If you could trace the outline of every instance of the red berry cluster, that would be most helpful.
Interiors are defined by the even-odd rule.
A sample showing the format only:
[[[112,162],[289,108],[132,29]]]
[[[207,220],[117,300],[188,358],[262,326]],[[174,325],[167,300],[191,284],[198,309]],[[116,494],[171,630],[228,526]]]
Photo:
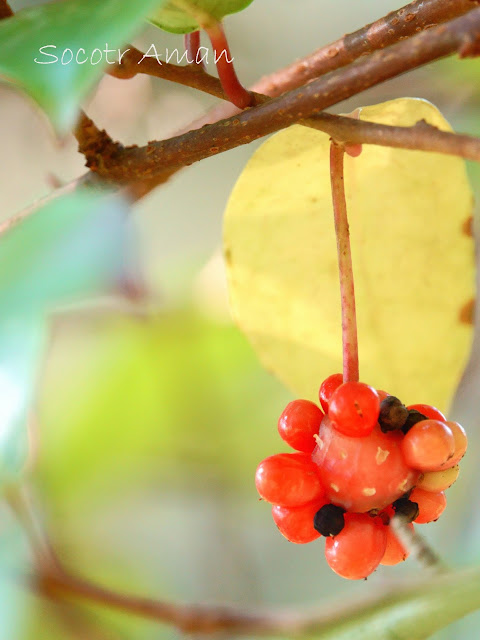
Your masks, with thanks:
[[[329,566],[340,576],[350,579],[366,578],[380,565],[393,565],[405,560],[408,554],[389,527],[391,517],[396,513],[404,514],[413,530],[413,522],[421,524],[437,520],[446,506],[445,490],[455,482],[459,471],[458,463],[466,451],[467,441],[464,429],[456,422],[447,421],[444,415],[434,407],[422,404],[404,406],[398,398],[359,382],[343,382],[342,374],[333,374],[322,383],[319,393],[320,403],[325,414],[315,403],[305,400],[296,400],[288,404],[278,421],[278,430],[284,441],[298,452],[270,456],[261,462],[256,471],[256,486],[261,497],[272,505],[273,518],[281,533],[292,542],[301,544],[311,542],[322,535],[326,537],[325,555]]]

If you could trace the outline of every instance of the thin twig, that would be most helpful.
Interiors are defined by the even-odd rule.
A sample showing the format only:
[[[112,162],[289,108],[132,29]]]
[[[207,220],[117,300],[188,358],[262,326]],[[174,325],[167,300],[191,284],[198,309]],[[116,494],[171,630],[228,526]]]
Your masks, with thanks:
[[[155,56],[148,56],[136,48],[132,45],[129,45],[122,57],[121,63],[109,68],[108,73],[113,76],[122,79],[129,79],[138,74],[143,74],[167,80],[205,92],[225,100],[227,99],[221,88],[219,80],[209,74],[199,65],[191,65],[181,66],[166,62],[159,62]]]
[[[364,621],[370,617],[383,616],[381,625],[385,626],[385,608],[398,608],[389,620],[388,629],[394,629],[400,619],[405,620],[405,607],[411,598],[415,600],[416,606],[412,611],[417,612],[424,602],[432,611],[431,589],[441,594],[436,598],[440,604],[451,590],[466,580],[472,581],[470,571],[463,574],[457,575],[446,572],[424,580],[411,580],[405,585],[385,586],[379,591],[364,596],[330,602],[320,610],[309,612],[281,610],[251,611],[242,608],[174,603],[118,593],[67,574],[50,576],[46,575],[31,577],[30,586],[43,596],[55,600],[62,598],[79,600],[151,619],[172,626],[185,633],[200,634],[227,633],[229,637],[240,635],[291,637],[310,636],[321,637],[323,633],[344,635],[359,618]],[[465,609],[464,614],[476,609],[476,602],[471,599]],[[408,617],[407,628],[411,630],[413,614]],[[408,637],[404,630],[401,637]]]
[[[472,136],[442,131],[422,120],[410,127],[384,125],[326,113],[322,113],[308,120],[309,125],[328,134],[340,142],[352,144],[370,144],[404,149],[428,151],[457,156],[474,161],[480,161],[480,139]]]
[[[26,486],[15,485],[8,488],[5,492],[5,499],[19,522],[28,538],[33,555],[37,573],[41,575],[45,573],[58,576],[66,574],[53,549],[34,505],[29,491]],[[86,633],[91,640],[107,640],[112,638],[114,634],[97,631],[95,624],[85,612],[77,609],[76,604],[54,601],[55,607],[52,612],[68,629],[70,633],[74,633],[80,637],[84,638]]]
[[[27,207],[19,212],[0,222],[0,236],[7,232],[18,225],[26,218],[37,211],[53,199],[66,195],[85,185],[92,184],[98,184],[99,179],[95,174],[90,172],[82,176],[51,192],[47,195],[33,202]]]
[[[342,318],[343,372],[343,382],[359,382],[359,365],[354,281],[346,200],[344,180],[344,159],[345,151],[343,147],[332,141],[330,148],[330,172],[335,231],[337,243],[337,251],[340,287]]]
[[[306,57],[295,62],[284,69],[261,80],[254,87],[255,91],[271,96],[275,96],[302,85],[324,74],[346,66],[361,57],[387,47],[424,30],[449,21],[468,12],[480,3],[476,0],[416,0],[380,19],[319,49]]]
[[[44,543],[43,538],[37,525],[37,521],[32,515],[29,502],[26,497],[24,488],[14,485],[5,489],[4,496],[5,500],[8,505],[27,536],[33,554],[38,565],[42,565],[45,561],[47,553]]]
[[[14,485],[4,490],[5,500],[12,510],[18,521],[27,535],[35,560],[35,562],[40,571],[46,571],[60,573],[64,572],[62,568],[40,521],[37,513],[32,503],[32,499],[28,490],[25,486]]]

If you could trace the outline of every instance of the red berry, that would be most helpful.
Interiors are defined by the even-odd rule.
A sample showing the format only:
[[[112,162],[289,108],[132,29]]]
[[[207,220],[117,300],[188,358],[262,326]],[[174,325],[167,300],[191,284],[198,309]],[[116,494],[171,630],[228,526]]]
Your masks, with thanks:
[[[432,406],[425,404],[414,404],[407,407],[408,410],[415,410],[427,417],[427,418],[440,421],[446,421],[446,416],[436,408]]]
[[[257,469],[255,479],[258,492],[263,499],[274,504],[287,507],[297,507],[313,501],[323,497],[324,493],[317,471],[317,467],[312,461],[309,455],[302,453],[283,453],[268,457],[260,463]]]
[[[450,428],[444,423],[437,420],[424,420],[414,424],[412,428],[405,434],[402,444],[402,451],[406,462],[410,467],[424,471],[436,470],[441,465],[452,459],[455,451],[455,442],[453,434]]]
[[[380,402],[381,402],[391,394],[390,394],[383,390],[377,390],[377,393],[379,397]]]
[[[447,462],[439,466],[438,470],[445,470],[457,465],[464,455],[467,449],[468,443],[466,432],[458,422],[448,421],[445,423],[452,432],[455,444],[455,450],[453,456],[447,460]]]
[[[315,515],[320,508],[325,505],[325,500],[320,500],[298,507],[284,507],[277,505],[272,506],[272,514],[274,521],[282,535],[291,542],[298,544],[303,544],[311,542],[320,537],[320,533],[316,531],[313,525]]]
[[[317,446],[312,455],[312,460],[318,465],[320,478],[329,501],[350,511],[365,512],[374,509],[382,509],[400,497],[415,485],[420,473],[413,470],[406,464],[401,451],[401,443],[404,437],[401,432],[382,433],[378,424],[368,438],[353,438],[342,434],[334,429],[329,418],[325,417],[320,428]]]
[[[343,375],[339,373],[333,374],[326,378],[322,383],[319,390],[319,399],[322,407],[325,412],[328,411],[330,399],[333,393],[343,382]]]
[[[389,525],[387,528],[387,536],[386,549],[381,561],[380,564],[390,566],[395,565],[403,561],[408,557],[409,553],[400,542]],[[412,523],[407,523],[408,528],[414,531],[414,527]]]
[[[289,403],[280,417],[278,424],[278,431],[283,440],[293,448],[299,451],[311,454],[315,446],[314,435],[318,434],[319,428],[324,415],[317,405],[307,400],[298,399]]]
[[[409,499],[412,501],[417,503],[419,508],[419,514],[415,520],[415,523],[422,524],[437,520],[445,509],[446,505],[446,498],[444,492],[433,493],[416,487],[412,492]]]
[[[338,387],[332,395],[329,406],[328,414],[333,423],[335,428],[341,433],[348,436],[357,437],[361,437],[369,435],[373,430],[378,420],[380,408],[380,402],[379,397],[375,389],[363,383],[357,382],[347,382]]]
[[[327,562],[334,572],[347,579],[362,579],[371,574],[378,566],[385,552],[387,541],[386,528],[379,518],[373,518],[367,514],[345,513],[345,526],[337,536],[326,538],[325,554]]]
[[[459,474],[459,468],[458,464],[454,466],[443,470],[427,472],[421,476],[416,486],[427,491],[436,493],[447,490],[456,480]]]

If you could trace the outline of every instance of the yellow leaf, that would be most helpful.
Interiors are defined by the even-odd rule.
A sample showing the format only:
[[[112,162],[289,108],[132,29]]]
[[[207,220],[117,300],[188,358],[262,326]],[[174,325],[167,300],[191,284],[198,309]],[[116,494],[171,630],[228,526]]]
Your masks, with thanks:
[[[473,241],[465,229],[472,212],[472,197],[463,160],[446,155],[365,145],[359,158],[345,158],[345,178],[356,292],[361,380],[400,397],[404,403],[425,402],[444,409],[448,404],[465,365],[471,345],[472,327],[466,315],[474,295]],[[250,340],[265,367],[274,373],[300,397],[316,399],[319,385],[329,374],[341,371],[342,362],[340,302],[337,261],[329,176],[329,136],[297,124],[269,138],[250,159],[231,195],[225,217],[224,240],[231,305],[236,320]],[[452,130],[434,105],[420,99],[399,99],[361,109],[359,118],[389,125],[409,126],[422,119],[442,129]]]

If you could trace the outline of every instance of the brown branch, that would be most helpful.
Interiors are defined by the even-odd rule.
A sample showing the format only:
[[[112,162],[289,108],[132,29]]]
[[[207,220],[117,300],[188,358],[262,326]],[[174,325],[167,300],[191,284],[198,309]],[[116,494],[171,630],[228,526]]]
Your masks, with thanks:
[[[330,114],[324,112],[301,123],[329,134],[334,139],[345,144],[369,144],[397,148],[435,152],[480,162],[480,139],[472,136],[442,131],[422,120],[412,127],[391,126]],[[115,148],[120,154],[123,147],[109,138],[105,131],[99,130],[85,114],[77,129],[76,133],[81,153],[85,148],[94,149],[97,143],[100,147],[106,136],[111,149]],[[160,183],[165,182],[176,173],[177,168],[172,168],[162,173],[162,180],[158,175],[150,181],[144,180],[128,185],[130,195],[135,200],[139,199]],[[0,235],[31,212],[30,208],[14,218],[10,218],[0,225]],[[82,184],[89,183],[96,174],[85,174]],[[77,184],[72,183],[65,188],[72,190]]]
[[[160,621],[173,626],[185,633],[213,633],[226,630],[240,632],[255,631],[259,633],[272,633],[279,621],[267,615],[257,615],[227,607],[187,605],[176,604],[168,602],[118,593],[70,575],[53,573],[49,575],[42,575],[34,576],[31,581],[35,589],[45,596],[55,600],[59,598],[70,597],[96,603],[111,608],[123,611],[143,617]]]
[[[163,182],[166,171],[170,175],[177,169],[202,159],[247,143],[309,117],[374,85],[462,49],[468,43],[470,47],[480,41],[480,7],[444,25],[428,30],[373,54],[343,69],[335,71],[308,84],[243,112],[239,115],[161,142],[152,142],[143,147],[118,148],[105,158],[99,158],[89,153],[88,143],[79,149],[86,154],[89,166],[95,166],[102,177],[122,183],[148,180],[152,186],[157,179]]]
[[[320,76],[348,65],[363,56],[396,43],[432,26],[442,24],[466,13],[480,4],[480,0],[416,0],[409,4],[366,26],[323,47],[283,69],[277,71],[259,80],[251,87],[252,91],[274,97],[296,88]],[[191,123],[188,129],[194,129],[234,115],[241,112],[230,104],[223,104],[210,110],[205,114]]]
[[[12,10],[7,1],[8,0],[0,0],[0,19],[2,19],[10,17],[14,15]]]
[[[154,620],[172,626],[185,633],[200,634],[226,633],[230,635],[267,635],[293,637],[331,633],[334,629],[340,634],[350,627],[354,621],[360,617],[364,620],[370,616],[381,615],[383,608],[397,605],[401,610],[410,597],[420,599],[429,593],[429,588],[439,589],[446,595],[452,588],[452,574],[446,572],[426,580],[416,581],[400,586],[383,587],[381,591],[361,598],[356,596],[354,601],[342,599],[314,612],[288,612],[282,609],[262,612],[255,612],[233,607],[179,604],[118,593],[67,574],[38,575],[30,578],[29,585],[43,596],[53,600],[66,599],[80,600]],[[457,575],[457,584],[463,578]],[[465,572],[464,579],[470,574]],[[468,610],[474,610],[472,605]]]
[[[423,121],[412,127],[397,127],[353,119],[323,112],[307,120],[298,121],[305,125],[323,131],[339,142],[355,144],[370,144],[407,149],[429,151],[459,156],[474,161],[480,161],[480,140],[475,137],[441,131]],[[154,58],[143,58],[144,54],[132,46],[130,52],[122,60],[122,65],[118,68],[118,77],[132,77],[137,73],[143,73],[182,84],[207,93],[221,99],[226,99],[219,79],[198,68],[191,72],[191,68],[174,65],[159,64]],[[90,157],[96,147],[99,153],[107,140],[111,155],[113,150],[120,153],[124,146],[110,139],[105,131],[100,131],[83,113],[75,133],[79,142],[82,153],[87,153]],[[256,93],[255,97],[256,105],[269,101],[269,96]],[[117,76],[117,72],[113,70],[112,75]]]
[[[94,604],[157,621],[172,626],[185,633],[198,634],[224,633],[250,635],[267,635],[293,637],[305,635],[319,634],[348,629],[361,616],[364,620],[379,614],[386,608],[396,606],[403,610],[405,601],[414,598],[417,602],[433,588],[447,594],[457,585],[469,580],[470,573],[454,574],[446,572],[436,576],[434,581],[424,581],[382,588],[381,592],[372,593],[359,600],[357,595],[353,601],[344,599],[335,603],[331,602],[321,610],[310,612],[277,610],[249,611],[242,608],[211,605],[198,605],[182,604],[116,592],[71,574],[66,570],[54,551],[37,515],[23,492],[16,492],[13,509],[27,532],[31,543],[36,550],[35,559],[40,561],[35,567],[35,572],[27,576],[27,586],[40,595],[63,607],[70,602]],[[391,618],[398,625],[398,615]],[[472,605],[464,613],[472,610]]]
[[[320,76],[350,64],[362,56],[387,47],[435,25],[442,24],[466,13],[479,4],[480,0],[416,0],[378,20],[319,49],[292,64],[261,79],[250,88],[252,92],[270,97],[275,97],[292,89],[297,88]],[[132,45],[128,45],[127,53],[123,56],[121,64],[112,68],[108,73],[119,78],[130,78],[139,73],[157,77],[197,89],[226,100],[223,90],[218,91],[218,79],[191,65],[184,67],[165,62],[160,63],[153,57],[144,58],[144,54]],[[211,110],[205,115],[191,124],[190,129],[215,122],[241,112],[229,102]]]
[[[87,160],[86,166],[99,175],[104,174],[104,167],[108,165],[110,161],[122,153],[124,149],[123,145],[115,141],[109,136],[105,130],[100,130],[90,118],[81,110],[79,119],[74,131],[74,133],[79,145],[79,151],[84,154]]]
[[[475,138],[438,131],[431,126],[419,124],[412,128],[389,127],[321,113],[309,124],[327,133],[339,141],[382,145],[410,149],[416,149],[451,154],[478,161],[480,157],[479,141]],[[200,73],[191,67],[181,67],[164,63],[160,66],[154,58],[146,58],[140,62],[144,54],[132,46],[122,61],[122,66],[113,70],[112,75],[125,78],[142,73],[173,81],[205,91],[220,98],[225,98],[218,79],[206,73]],[[179,169],[212,154],[216,144],[211,140],[201,148],[202,138],[193,138],[180,136],[165,142],[173,152],[178,142],[177,156],[192,143],[192,157],[181,158],[179,165],[166,167],[161,161],[156,171],[145,172],[139,181],[128,177],[128,172],[117,167],[114,173],[129,184],[130,195],[137,200],[166,180]],[[452,15],[463,13],[480,0],[426,0],[422,3],[418,0],[407,7],[411,11],[416,8],[416,25],[442,21]],[[102,140],[106,143],[105,133],[97,129],[91,121],[84,120],[84,131],[79,125],[80,151],[86,150],[87,162],[95,166],[100,162],[94,151],[100,149]],[[41,204],[66,191],[72,191],[80,185],[100,182],[101,177],[115,179],[109,175],[109,169],[105,167],[97,176],[94,172],[90,172],[42,200]],[[281,77],[293,78],[292,73],[286,74],[282,70],[258,82],[255,87],[260,90],[268,90],[269,83],[283,88]],[[35,204],[0,224],[0,235],[37,209],[40,203]],[[123,146],[108,139],[108,147],[112,152],[113,166],[122,163]],[[212,139],[222,134],[220,122],[216,128],[208,132]],[[388,16],[372,24],[379,34],[382,23],[389,23]],[[344,38],[358,41],[365,28]],[[249,141],[249,140],[226,144],[224,149],[217,148],[219,152]],[[231,111],[232,105],[226,103],[220,107],[224,115]],[[202,121],[211,122],[213,115],[211,111]],[[297,65],[306,64],[310,58],[306,58]],[[322,68],[319,64],[316,71],[321,74]],[[256,95],[257,102],[261,102],[262,96]],[[408,20],[405,29],[413,22]],[[208,135],[202,140],[207,141]],[[405,31],[401,37],[406,37]],[[465,42],[470,42],[467,36]]]
[[[92,171],[84,176],[83,184],[95,186],[95,182],[116,183],[115,179],[104,173],[104,168],[109,160],[123,154],[125,149],[122,144],[114,141],[105,130],[100,130],[90,118],[82,111],[74,133],[78,143],[78,150],[85,155],[86,165]],[[178,169],[173,167],[164,169],[161,175],[156,175],[154,181],[147,173],[140,179],[131,179],[124,184],[126,197],[134,201],[139,200],[157,186],[167,181]],[[0,224],[0,235],[3,230]]]
[[[466,13],[479,4],[480,0],[416,0],[411,3],[366,26],[327,45],[286,67],[260,79],[251,88],[252,92],[270,97],[275,97],[300,86],[320,76],[350,64],[360,57],[396,43],[432,26],[442,24]],[[114,67],[108,73],[119,78],[130,78],[139,73],[164,79],[200,90],[222,99],[227,100],[218,79],[190,65],[184,67],[165,62],[160,63],[153,57],[144,58],[144,54],[130,44],[121,64]],[[208,112],[189,126],[189,130],[241,113],[233,104],[227,102]]]
[[[422,120],[413,127],[399,127],[374,123],[322,112],[309,119],[299,121],[300,123],[327,133],[338,142],[353,144],[371,144],[405,149],[429,151],[458,156],[475,161],[480,161],[480,139],[471,136],[441,131]],[[220,99],[226,99],[219,79],[205,72],[201,73],[197,71],[193,74],[181,72],[181,84],[203,91]],[[94,146],[94,141],[88,139],[90,135],[97,137],[99,142],[104,139],[105,132],[94,128],[93,122],[89,121],[89,128],[80,132],[79,139],[82,149]],[[175,78],[179,70],[188,68],[171,65],[172,69],[165,72],[161,71],[157,76],[177,82]],[[267,102],[270,97],[256,93],[255,98],[257,104]],[[144,55],[136,49],[132,61],[140,59]],[[148,67],[155,65],[154,68],[163,69],[151,58]],[[143,62],[139,65],[140,73],[149,73],[148,69],[143,67]],[[110,143],[117,146],[117,152],[123,149],[122,145],[115,143],[110,138]],[[126,68],[131,69],[129,60]]]

